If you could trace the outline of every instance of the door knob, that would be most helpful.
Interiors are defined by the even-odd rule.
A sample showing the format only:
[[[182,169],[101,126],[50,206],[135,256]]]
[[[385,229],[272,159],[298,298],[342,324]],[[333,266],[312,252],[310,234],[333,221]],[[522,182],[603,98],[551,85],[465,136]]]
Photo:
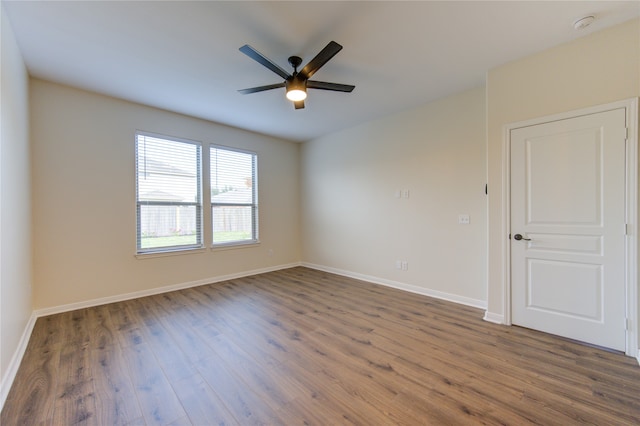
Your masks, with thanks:
[[[518,241],[523,240],[528,241],[532,240],[529,238],[525,238],[520,234],[515,234],[514,237],[514,239]]]

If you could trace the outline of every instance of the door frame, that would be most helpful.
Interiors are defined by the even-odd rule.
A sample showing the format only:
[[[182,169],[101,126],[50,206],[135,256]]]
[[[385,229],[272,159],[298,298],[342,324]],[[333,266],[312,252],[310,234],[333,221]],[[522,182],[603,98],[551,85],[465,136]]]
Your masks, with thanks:
[[[640,354],[638,346],[639,328],[640,319],[638,309],[638,232],[637,228],[638,218],[638,126],[640,119],[638,113],[638,97],[620,101],[507,124],[503,128],[502,165],[502,226],[501,230],[503,241],[502,259],[504,267],[502,279],[503,283],[503,324],[512,325],[511,276],[511,253],[509,236],[511,232],[511,198],[510,194],[511,186],[511,132],[515,129],[592,114],[599,113],[621,108],[625,108],[627,129],[626,158],[625,218],[626,222],[625,257],[626,323],[626,355],[635,357],[640,364]]]

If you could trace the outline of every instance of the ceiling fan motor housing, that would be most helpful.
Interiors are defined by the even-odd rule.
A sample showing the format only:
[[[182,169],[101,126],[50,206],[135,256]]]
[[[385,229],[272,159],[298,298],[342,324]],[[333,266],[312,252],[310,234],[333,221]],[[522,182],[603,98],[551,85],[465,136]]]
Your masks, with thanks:
[[[285,81],[286,86],[286,90],[287,92],[291,90],[301,90],[306,91],[306,84],[307,80],[302,77],[301,77],[296,73]]]

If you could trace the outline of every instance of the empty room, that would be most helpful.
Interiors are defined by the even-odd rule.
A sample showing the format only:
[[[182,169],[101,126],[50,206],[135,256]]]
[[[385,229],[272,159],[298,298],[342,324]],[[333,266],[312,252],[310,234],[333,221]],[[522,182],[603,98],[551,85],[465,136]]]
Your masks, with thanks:
[[[622,1],[0,1],[1,33],[0,132],[0,421],[1,425],[293,425],[640,424],[640,294],[638,280],[638,157],[640,77],[640,2]]]

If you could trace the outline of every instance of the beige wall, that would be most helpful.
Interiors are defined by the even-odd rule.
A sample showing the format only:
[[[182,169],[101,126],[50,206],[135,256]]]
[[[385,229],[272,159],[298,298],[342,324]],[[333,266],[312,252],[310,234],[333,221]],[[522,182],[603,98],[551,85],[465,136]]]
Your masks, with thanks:
[[[26,329],[31,313],[31,223],[28,105],[28,75],[4,10],[0,8],[1,22],[1,105],[0,128],[0,267],[0,377],[2,377],[2,402],[6,395],[9,379],[6,375],[12,358],[19,348],[22,336]]]
[[[486,298],[486,240],[485,97],[484,88],[477,88],[424,106],[371,122],[308,142],[302,146],[301,159],[302,183],[303,261],[352,274],[362,275],[403,287],[482,306]],[[458,214],[470,214],[470,225],[458,225]],[[396,270],[395,260],[407,260],[408,271]],[[409,198],[395,198],[395,191],[409,189]]]
[[[503,254],[507,248],[508,240],[502,229],[503,217],[502,208],[503,198],[502,194],[503,186],[502,166],[503,126],[509,123],[640,96],[640,20],[636,19],[488,71],[487,79],[489,214],[489,252],[488,313],[498,319],[505,314],[503,297],[505,284]]]
[[[31,126],[33,157],[34,270],[34,310],[186,283],[299,262],[299,145],[212,123],[38,80],[31,80]],[[136,237],[134,135],[139,130],[251,150],[259,154],[260,246],[141,259],[134,257]]]

